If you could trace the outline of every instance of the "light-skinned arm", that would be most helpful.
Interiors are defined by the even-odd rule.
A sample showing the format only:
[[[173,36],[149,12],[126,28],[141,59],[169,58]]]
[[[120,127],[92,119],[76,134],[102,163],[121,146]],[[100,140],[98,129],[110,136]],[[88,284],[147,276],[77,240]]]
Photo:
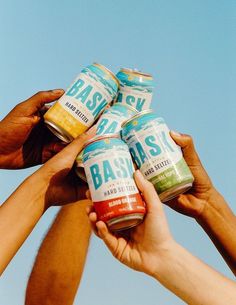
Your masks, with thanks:
[[[215,188],[201,163],[201,162],[195,149],[193,141],[191,137],[187,135],[171,132],[172,137],[175,141],[182,149],[184,157],[194,176],[195,180],[192,188],[186,193],[181,195],[166,204],[172,208],[181,213],[194,218],[202,227],[211,239],[235,275],[236,275],[236,217],[223,197]]]
[[[32,175],[24,181],[0,208],[0,274],[1,274],[27,237],[45,211],[52,205],[62,205],[78,201],[82,197],[83,199],[85,189],[82,188],[72,169],[75,158],[82,148],[85,141],[94,136],[94,128],[87,133],[80,136],[51,159]]]
[[[113,255],[124,264],[135,270],[144,272],[153,277],[185,302],[192,305],[234,305],[236,298],[236,284],[211,268],[195,257],[174,241],[168,227],[162,204],[159,199],[152,184],[145,179],[139,171],[136,171],[135,176],[137,185],[142,194],[147,205],[147,214],[142,224],[131,230],[128,237],[114,235],[110,232],[103,221],[97,221],[97,216],[92,207],[88,210],[90,222],[98,235],[105,243]]]
[[[43,299],[45,304],[58,305],[72,305],[82,276],[88,249],[91,230],[87,216],[86,210],[89,200],[85,200],[65,206],[60,210],[54,222],[42,243],[37,256],[28,284],[26,292],[26,305],[39,305]]]

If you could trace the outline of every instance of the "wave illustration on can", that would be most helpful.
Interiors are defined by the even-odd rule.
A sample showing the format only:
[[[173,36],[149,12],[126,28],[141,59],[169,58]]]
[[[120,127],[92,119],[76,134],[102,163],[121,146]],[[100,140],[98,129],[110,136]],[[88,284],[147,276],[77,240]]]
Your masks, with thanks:
[[[63,141],[68,143],[91,127],[94,122],[99,116],[105,108],[117,95],[119,84],[119,82],[112,72],[111,72],[105,67],[97,63],[95,63],[85,68],[84,68],[62,97],[48,110],[44,116],[45,123],[54,134]]]
[[[131,106],[123,104],[115,103],[114,105],[105,110],[101,116],[100,117],[96,125],[97,129],[96,133],[97,135],[110,134],[119,134],[120,132],[122,123],[133,116],[137,114],[138,112],[136,109]]]
[[[181,149],[172,139],[169,133],[169,129],[165,123],[164,119],[159,117],[151,110],[147,110],[127,121],[123,124],[122,135],[122,139],[128,144],[130,152],[135,162],[143,174],[154,186],[162,202],[166,202],[191,188],[194,180],[193,176],[183,157]]]
[[[139,112],[144,111],[142,110],[150,109],[153,94],[154,84],[152,75],[146,73],[142,73],[142,72],[135,69],[122,68],[116,75],[120,83],[120,87],[118,92],[118,96],[116,100],[117,103],[126,104],[135,108]]]
[[[127,229],[138,225],[143,219],[146,210],[145,205],[135,183],[133,176],[134,172],[134,168],[131,156],[127,145],[117,136],[103,135],[105,136],[98,136],[88,142],[84,149],[83,160],[86,176],[91,194],[92,201],[99,220],[105,221],[110,230],[115,231]]]

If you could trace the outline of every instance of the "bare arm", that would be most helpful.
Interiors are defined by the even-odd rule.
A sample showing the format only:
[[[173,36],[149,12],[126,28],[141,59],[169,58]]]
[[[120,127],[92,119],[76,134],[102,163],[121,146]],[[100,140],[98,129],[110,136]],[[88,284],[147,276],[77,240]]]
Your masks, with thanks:
[[[28,283],[26,294],[26,305],[36,305],[40,304],[43,298],[45,304],[60,305],[72,305],[81,279],[88,250],[90,234],[90,228],[88,219],[85,210],[89,200],[84,200],[77,203],[68,205],[62,208],[58,214],[53,224],[41,245]]]
[[[209,204],[206,205],[201,215],[197,220],[198,222],[208,235],[211,239],[214,244],[225,260],[226,262],[236,276],[236,218],[232,211],[227,204],[223,197],[216,191],[215,192],[214,196],[209,200]]]
[[[181,195],[167,203],[172,208],[181,213],[196,219],[211,239],[235,275],[236,275],[236,217],[223,197],[218,193],[200,161],[196,151],[192,140],[190,136],[172,132],[171,134],[176,143],[181,146],[185,159],[193,174],[195,179],[193,186],[187,193]]]
[[[109,232],[107,227],[103,221],[97,221],[97,214],[91,209],[89,216],[90,220],[95,231],[103,240],[113,255],[124,264],[138,271],[142,271],[150,275],[159,281],[163,285],[187,303],[193,305],[234,305],[236,298],[236,284],[208,266],[192,255],[182,247],[175,242],[169,231],[162,204],[159,199],[152,184],[146,180],[138,170],[135,175],[137,184],[144,197],[147,207],[147,213],[143,223],[130,231],[130,236],[124,235],[117,236]]]
[[[232,305],[236,303],[236,284],[199,260],[178,244],[174,244],[166,251],[161,251],[161,253],[154,276],[160,283],[188,304],[193,305],[225,305],[223,304]]]
[[[30,233],[35,225],[46,209],[53,205],[62,205],[78,201],[83,195],[82,186],[78,184],[78,180],[71,169],[77,155],[83,146],[84,142],[89,139],[92,135],[88,133],[80,136],[45,164],[30,177],[23,182],[18,188],[6,201],[0,208],[0,274],[2,273],[19,248]]]

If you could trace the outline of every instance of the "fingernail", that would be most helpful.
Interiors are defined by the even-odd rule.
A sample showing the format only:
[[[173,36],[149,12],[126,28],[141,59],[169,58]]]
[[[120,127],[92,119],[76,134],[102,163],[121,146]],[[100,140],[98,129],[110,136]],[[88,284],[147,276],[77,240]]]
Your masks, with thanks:
[[[51,91],[55,94],[60,94],[64,93],[64,90],[62,89],[55,89]]]
[[[172,135],[179,137],[183,136],[180,134],[182,133],[180,133],[176,131],[172,130],[170,131]]]

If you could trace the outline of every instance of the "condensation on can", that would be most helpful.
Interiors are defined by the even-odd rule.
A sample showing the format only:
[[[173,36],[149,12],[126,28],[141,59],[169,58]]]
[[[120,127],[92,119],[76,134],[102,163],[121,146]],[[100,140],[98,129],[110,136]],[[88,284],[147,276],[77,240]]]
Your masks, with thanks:
[[[153,93],[154,83],[152,75],[142,72],[136,69],[122,68],[116,75],[119,80],[120,86],[116,100],[117,103],[126,104],[131,106],[135,108],[140,112],[149,108],[150,110]]]
[[[160,199],[164,202],[168,201],[190,189],[194,180],[193,176],[183,157],[180,147],[174,142],[169,133],[169,129],[165,123],[164,119],[159,117],[150,110],[146,110],[130,119],[125,122],[122,126],[122,138],[128,145],[133,159],[143,174],[155,187]]]
[[[144,203],[133,178],[134,169],[130,153],[127,145],[116,135],[104,135],[102,136],[97,136],[86,143],[83,155],[83,162],[88,183],[94,207],[99,220],[105,221],[110,230],[115,231],[124,230],[138,225],[142,220],[146,211]]]
[[[105,67],[97,63],[95,63],[85,68],[84,68],[62,97],[48,110],[44,116],[45,123],[48,127],[57,137],[66,142],[70,142],[75,138],[87,130],[96,120],[108,104],[116,97],[119,86],[119,81],[112,72]]]

